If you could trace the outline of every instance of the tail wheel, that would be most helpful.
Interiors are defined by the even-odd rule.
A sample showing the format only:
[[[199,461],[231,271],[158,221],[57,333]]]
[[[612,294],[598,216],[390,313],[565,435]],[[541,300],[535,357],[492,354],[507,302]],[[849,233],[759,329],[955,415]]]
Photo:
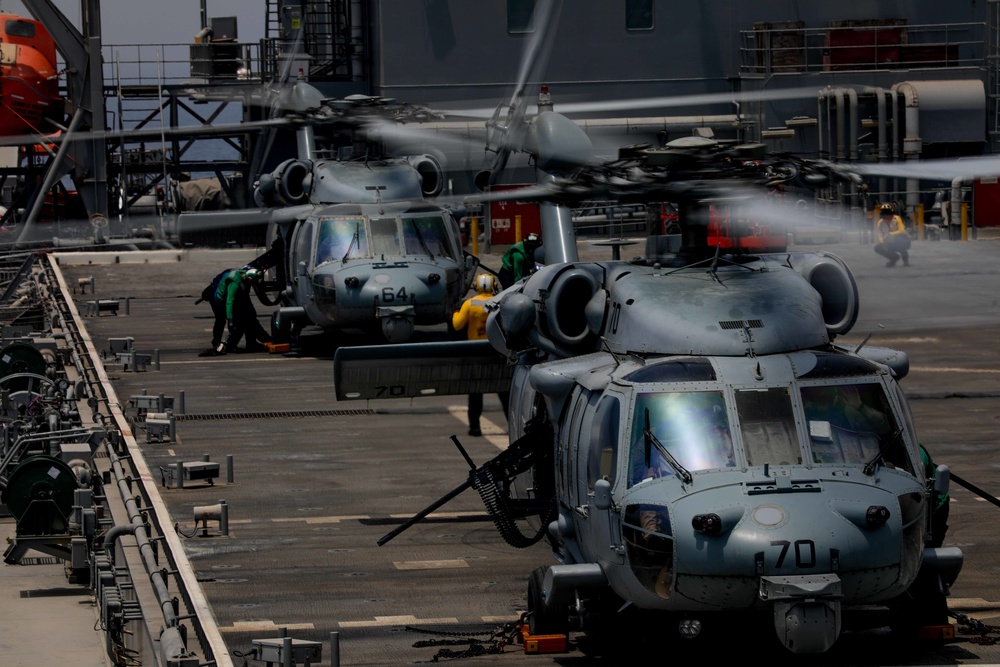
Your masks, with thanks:
[[[270,331],[273,343],[286,343],[291,342],[292,335],[289,327],[279,327],[277,320],[277,311],[271,314],[270,323]]]
[[[538,567],[531,574],[528,585],[528,597],[529,627],[531,635],[566,634],[568,630],[568,619],[565,614],[561,614],[559,609],[546,606],[544,601],[546,594],[543,587],[544,578],[546,567]]]

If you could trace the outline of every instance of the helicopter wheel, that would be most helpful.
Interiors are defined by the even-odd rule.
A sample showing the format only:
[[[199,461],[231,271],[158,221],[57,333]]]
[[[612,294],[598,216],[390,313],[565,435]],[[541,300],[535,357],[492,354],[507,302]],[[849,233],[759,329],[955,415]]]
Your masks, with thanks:
[[[546,607],[544,603],[543,584],[546,568],[538,567],[531,574],[528,585],[528,597],[529,627],[531,635],[560,634],[566,634],[568,630],[568,620],[564,614],[560,614],[560,610]]]
[[[286,327],[280,327],[277,322],[277,311],[272,313],[270,320],[270,331],[273,343],[287,343],[291,342],[292,335],[290,329]]]
[[[920,628],[924,627],[945,625],[949,623],[947,600],[944,594],[940,591],[936,575],[922,570],[906,592],[888,603],[890,614],[890,625],[894,638],[904,645],[918,637]]]

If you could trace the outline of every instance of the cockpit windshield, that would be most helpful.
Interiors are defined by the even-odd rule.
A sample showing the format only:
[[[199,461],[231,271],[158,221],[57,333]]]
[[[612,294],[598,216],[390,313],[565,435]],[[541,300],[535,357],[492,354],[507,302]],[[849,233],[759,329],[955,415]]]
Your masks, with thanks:
[[[316,261],[317,265],[327,262],[368,256],[368,240],[363,219],[357,218],[332,218],[321,220],[317,242]]]
[[[377,257],[386,255],[397,256],[401,254],[399,240],[399,236],[396,218],[381,218],[379,219],[371,219],[370,223],[371,235],[371,240],[370,245],[373,256]]]
[[[413,255],[454,258],[455,254],[450,248],[444,220],[441,215],[405,215],[399,218],[372,218],[369,223],[370,227],[370,239],[367,239],[365,253],[374,257]]]
[[[698,392],[646,392],[637,394],[632,420],[629,478],[629,485],[635,484],[645,479],[678,474],[678,466],[687,471],[731,467],[736,465],[724,394],[720,391],[702,391]],[[663,446],[677,465],[671,463],[645,433],[647,411],[650,434]]]
[[[673,476],[690,481],[692,472],[745,466],[788,466],[828,464],[864,465],[867,470],[878,464],[914,473],[915,465],[894,408],[881,382],[853,377],[831,378],[789,386],[735,388],[730,391],[700,387],[695,391],[641,391],[642,384],[637,384],[632,413],[628,457],[628,486],[653,478]]]
[[[446,232],[443,219],[439,216],[406,217],[402,218],[405,249],[406,255],[427,254],[434,256],[451,256],[448,246]]]
[[[901,441],[899,429],[889,402],[880,384],[845,382],[838,384],[804,386],[800,389],[814,463],[866,463],[881,457],[888,463],[912,471],[907,452]]]

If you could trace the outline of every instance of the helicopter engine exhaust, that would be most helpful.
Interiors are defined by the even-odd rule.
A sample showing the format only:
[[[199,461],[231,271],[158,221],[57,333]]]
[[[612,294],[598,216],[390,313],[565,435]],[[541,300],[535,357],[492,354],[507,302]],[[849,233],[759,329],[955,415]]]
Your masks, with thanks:
[[[420,176],[422,194],[426,197],[434,197],[438,195],[442,192],[444,184],[443,170],[437,159],[430,155],[424,154],[422,155],[410,156],[405,160],[409,165],[417,171]]]
[[[541,269],[521,290],[504,296],[499,303],[498,317],[491,316],[487,324],[487,332],[490,337],[511,352],[516,352],[526,344],[540,348],[560,357],[565,357],[577,353],[595,351],[598,339],[589,323],[587,306],[601,287],[599,281],[586,267],[572,265],[554,265]]]
[[[789,257],[790,264],[819,294],[822,300],[822,312],[827,331],[831,338],[849,332],[857,320],[860,304],[857,286],[852,273],[844,261],[833,254],[821,252],[814,254]]]
[[[272,173],[262,175],[254,195],[258,204],[270,207],[283,204],[299,205],[306,202],[311,191],[312,181],[312,167],[306,162],[294,158],[281,163]]]

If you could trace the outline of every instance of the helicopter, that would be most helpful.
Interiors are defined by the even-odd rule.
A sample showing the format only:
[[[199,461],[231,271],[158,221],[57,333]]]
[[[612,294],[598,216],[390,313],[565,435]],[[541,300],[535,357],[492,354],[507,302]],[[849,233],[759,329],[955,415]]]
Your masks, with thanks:
[[[861,295],[848,265],[833,253],[725,253],[707,244],[710,205],[724,200],[754,208],[758,190],[783,186],[822,189],[840,180],[858,184],[860,176],[824,161],[765,155],[759,145],[728,146],[698,139],[661,148],[631,147],[611,163],[593,165],[586,136],[559,114],[543,108],[515,145],[498,150],[530,150],[547,176],[518,195],[542,201],[543,266],[490,300],[486,341],[338,349],[334,361],[336,398],[350,400],[493,392],[509,387],[508,447],[492,460],[476,466],[453,437],[471,467],[467,481],[378,541],[381,546],[468,487],[477,489],[502,539],[518,549],[546,540],[557,563],[532,571],[527,589],[530,634],[559,634],[578,629],[601,637],[641,617],[690,639],[733,613],[770,621],[780,644],[793,653],[823,653],[835,644],[846,621],[875,607],[887,611],[892,627],[908,637],[921,628],[949,636],[945,594],[962,569],[962,549],[942,546],[931,507],[948,490],[948,467],[926,470],[908,404],[899,384],[910,368],[905,352],[866,344],[848,346],[836,341],[856,323]],[[644,255],[630,260],[579,261],[568,206],[577,200],[597,196],[625,201],[675,202],[681,233],[649,237]],[[783,211],[768,204],[757,211],[781,220]]]
[[[479,261],[463,249],[458,221],[464,210],[434,204],[432,198],[443,191],[442,165],[431,155],[390,156],[381,151],[380,133],[390,124],[431,112],[360,94],[341,100],[325,100],[315,88],[301,81],[282,91],[288,121],[296,124],[297,157],[282,161],[274,170],[260,176],[254,191],[255,202],[267,212],[267,251],[248,264],[265,272],[265,279],[254,287],[263,304],[277,307],[272,316],[272,332],[277,340],[292,340],[305,326],[316,325],[325,330],[360,329],[374,331],[393,344],[410,340],[416,325],[432,325],[446,321],[459,306],[473,279]],[[328,149],[317,149],[317,132],[326,132]]]

